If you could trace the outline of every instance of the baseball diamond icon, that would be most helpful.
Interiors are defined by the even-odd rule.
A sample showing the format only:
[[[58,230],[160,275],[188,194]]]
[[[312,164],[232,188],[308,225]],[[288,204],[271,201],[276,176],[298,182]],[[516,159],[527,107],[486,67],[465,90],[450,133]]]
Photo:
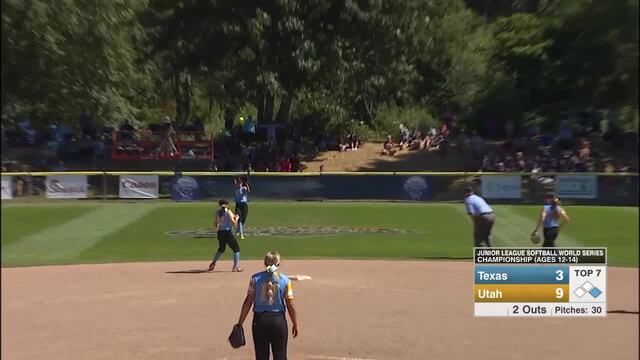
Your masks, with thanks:
[[[602,291],[592,285],[590,282],[587,281],[584,283],[574,291],[574,294],[579,297],[577,298],[582,298],[585,294],[589,294],[594,298],[596,298],[602,294]]]

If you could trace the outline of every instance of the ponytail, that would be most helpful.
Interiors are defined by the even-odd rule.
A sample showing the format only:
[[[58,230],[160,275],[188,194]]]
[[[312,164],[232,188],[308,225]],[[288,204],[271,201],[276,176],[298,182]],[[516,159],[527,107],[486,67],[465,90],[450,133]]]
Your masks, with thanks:
[[[561,203],[559,199],[556,197],[554,197],[552,203],[551,207],[553,212],[553,215],[555,219],[559,219],[560,217],[560,211],[559,207]]]
[[[278,270],[280,263],[280,255],[276,252],[270,252],[265,255],[264,262],[266,267],[266,271],[271,275],[266,285],[266,293],[268,300],[269,305],[273,304],[275,296],[275,291],[278,286],[279,278],[280,278]]]

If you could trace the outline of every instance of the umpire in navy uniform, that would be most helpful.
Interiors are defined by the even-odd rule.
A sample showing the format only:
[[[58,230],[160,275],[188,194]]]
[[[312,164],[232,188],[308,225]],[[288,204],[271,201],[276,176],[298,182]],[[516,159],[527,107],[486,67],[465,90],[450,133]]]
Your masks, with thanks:
[[[491,247],[490,239],[491,231],[496,219],[496,217],[492,209],[484,199],[474,193],[472,187],[465,187],[465,198],[464,202],[467,213],[471,218],[473,223],[473,234],[475,247],[480,247],[482,246]]]

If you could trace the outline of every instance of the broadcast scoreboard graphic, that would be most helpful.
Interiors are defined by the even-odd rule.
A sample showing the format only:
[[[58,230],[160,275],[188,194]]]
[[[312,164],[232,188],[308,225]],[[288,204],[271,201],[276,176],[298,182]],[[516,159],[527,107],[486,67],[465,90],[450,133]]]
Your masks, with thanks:
[[[606,272],[607,248],[541,248],[474,248],[474,304],[476,317],[605,317],[607,312]]]

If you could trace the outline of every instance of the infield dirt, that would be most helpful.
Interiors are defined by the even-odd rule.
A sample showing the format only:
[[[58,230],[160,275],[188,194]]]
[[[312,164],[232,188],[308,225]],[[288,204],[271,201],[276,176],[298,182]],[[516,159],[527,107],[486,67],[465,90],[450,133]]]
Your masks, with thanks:
[[[460,262],[320,260],[284,260],[282,273],[310,275],[312,279],[293,283],[300,320],[300,337],[289,340],[289,359],[536,359],[638,359],[638,268],[608,268],[608,310],[627,313],[611,313],[605,318],[477,319],[473,317],[472,262]],[[230,273],[230,262],[221,262],[214,273],[198,273],[209,264],[201,262],[148,263],[2,268],[2,358],[15,360],[34,359],[220,359],[237,360],[253,358],[250,317],[245,323],[248,345],[235,351],[225,340],[237,319],[251,273],[262,270],[260,261],[243,261],[244,273]]]

